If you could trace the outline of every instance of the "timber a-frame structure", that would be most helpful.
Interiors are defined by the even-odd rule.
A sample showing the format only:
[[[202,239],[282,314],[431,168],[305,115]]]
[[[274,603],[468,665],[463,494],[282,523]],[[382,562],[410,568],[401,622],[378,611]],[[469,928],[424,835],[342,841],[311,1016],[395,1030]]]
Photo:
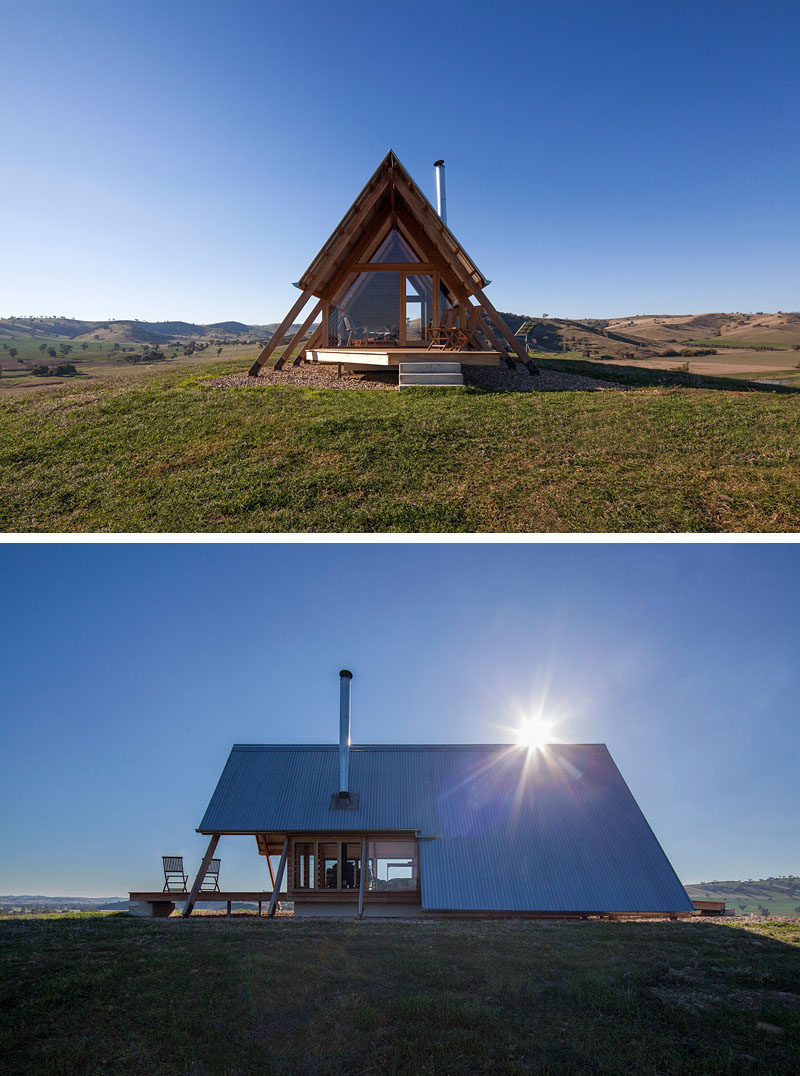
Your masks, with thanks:
[[[363,369],[371,364],[389,366],[412,360],[430,359],[445,350],[460,362],[506,362],[512,369],[519,359],[533,375],[538,373],[522,341],[514,335],[486,295],[487,280],[424,195],[391,149],[297,283],[301,293],[248,372],[254,377],[274,355],[294,326],[300,324],[273,365],[278,370],[288,362],[298,365],[305,360],[337,363]]]

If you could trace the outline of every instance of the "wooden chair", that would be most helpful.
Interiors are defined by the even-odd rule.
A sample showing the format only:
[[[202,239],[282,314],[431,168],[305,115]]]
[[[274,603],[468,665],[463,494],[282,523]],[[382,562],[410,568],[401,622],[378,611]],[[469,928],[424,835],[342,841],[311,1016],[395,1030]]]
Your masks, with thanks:
[[[220,864],[221,860],[217,858],[211,860],[200,887],[202,892],[220,892],[219,879]]]
[[[427,330],[430,337],[427,350],[444,350],[453,346],[452,341],[454,332],[457,328],[458,309],[454,307],[448,307],[441,311],[440,318],[440,323],[438,327],[432,327]]]
[[[184,872],[182,857],[176,857],[162,856],[162,861],[165,881],[162,892],[184,892],[188,891],[188,880]]]
[[[459,329],[458,331],[464,338],[464,345],[467,346],[471,345],[480,351],[480,345],[475,334],[479,326],[482,309],[479,305],[475,307],[470,307],[467,319],[467,324],[465,329]]]

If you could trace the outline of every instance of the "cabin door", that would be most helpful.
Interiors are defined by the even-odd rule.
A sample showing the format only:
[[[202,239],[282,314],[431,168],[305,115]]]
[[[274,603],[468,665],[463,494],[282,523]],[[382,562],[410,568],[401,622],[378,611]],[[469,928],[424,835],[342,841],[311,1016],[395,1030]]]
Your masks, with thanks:
[[[433,308],[433,277],[429,274],[405,272],[401,274],[401,300],[400,323],[404,335],[400,342],[410,345],[420,344],[427,340],[427,331],[433,324],[434,313]]]

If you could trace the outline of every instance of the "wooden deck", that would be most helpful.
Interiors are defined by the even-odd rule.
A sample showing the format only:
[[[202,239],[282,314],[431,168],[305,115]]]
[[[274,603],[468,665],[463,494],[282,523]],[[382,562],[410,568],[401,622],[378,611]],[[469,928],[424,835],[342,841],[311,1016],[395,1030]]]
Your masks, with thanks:
[[[272,895],[271,891],[202,891],[196,895],[196,901],[209,901],[224,902],[228,901],[247,902],[269,901]],[[179,903],[184,902],[189,898],[189,891],[176,892],[150,891],[148,892],[129,892],[129,900],[147,902],[170,901]]]
[[[151,917],[167,917],[174,911],[176,903],[186,903],[190,896],[189,891],[130,891],[129,896],[129,910],[132,915]],[[261,915],[263,903],[269,905],[272,895],[271,891],[208,891],[198,892],[193,900],[198,901],[226,903],[227,907],[227,915],[230,916],[232,902],[258,903],[258,914]],[[282,894],[279,899],[288,899]]]
[[[380,348],[371,347],[329,348],[305,350],[305,358],[310,362],[340,364],[348,368],[361,367],[368,369],[379,367],[391,368],[396,367],[401,363],[426,362],[455,362],[465,365],[495,365],[504,361],[499,351],[456,350],[432,350],[403,347]]]

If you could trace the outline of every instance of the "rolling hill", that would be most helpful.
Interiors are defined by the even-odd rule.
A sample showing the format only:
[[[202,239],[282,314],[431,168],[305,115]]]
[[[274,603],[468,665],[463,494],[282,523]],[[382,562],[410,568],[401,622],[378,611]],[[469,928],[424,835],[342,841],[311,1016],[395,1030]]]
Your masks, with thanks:
[[[784,876],[757,880],[737,881],[721,881],[717,880],[688,885],[685,887],[691,898],[699,900],[724,900],[728,908],[739,914],[800,915],[800,876]]]

